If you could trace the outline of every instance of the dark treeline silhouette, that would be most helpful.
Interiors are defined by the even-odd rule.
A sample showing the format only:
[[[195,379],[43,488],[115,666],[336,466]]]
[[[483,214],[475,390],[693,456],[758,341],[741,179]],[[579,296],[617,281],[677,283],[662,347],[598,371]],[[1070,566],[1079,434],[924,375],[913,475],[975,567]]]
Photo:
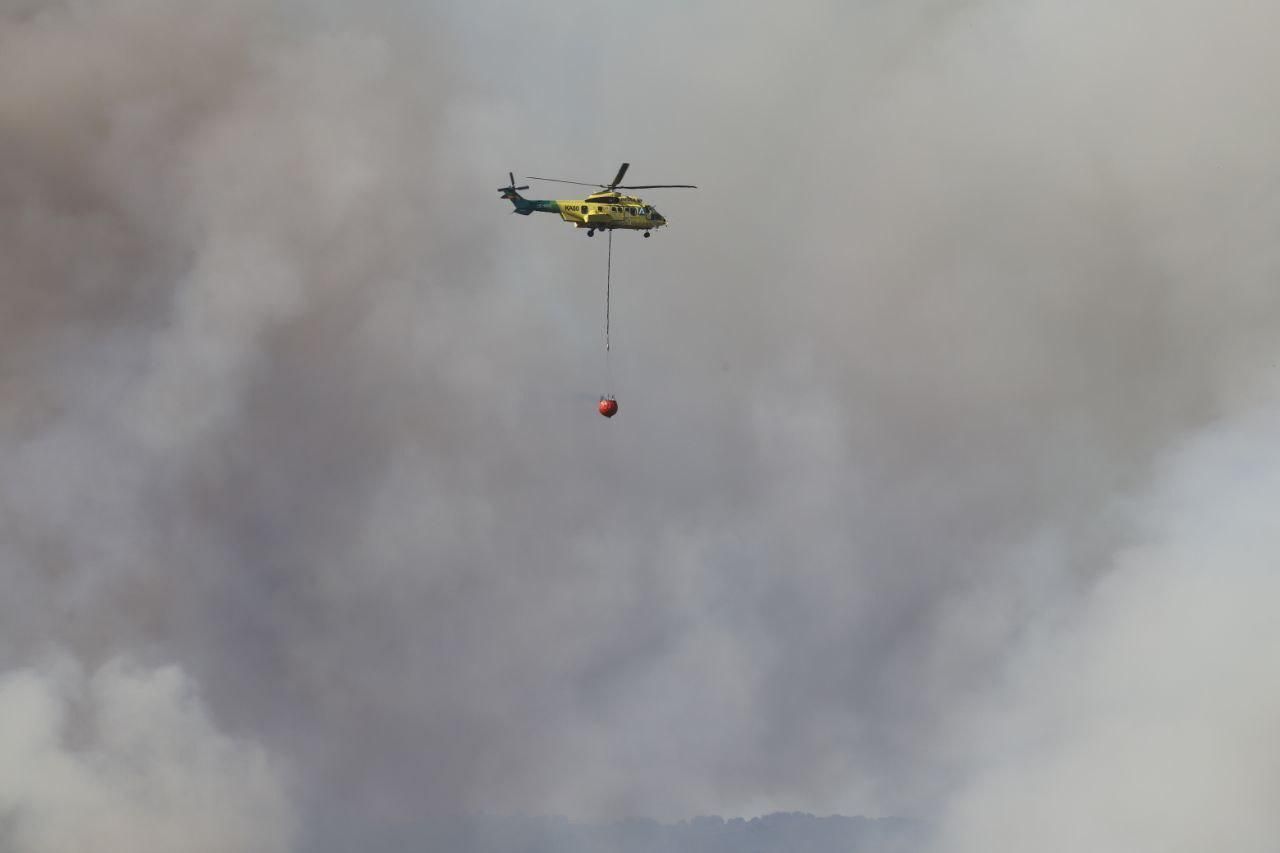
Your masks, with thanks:
[[[898,818],[822,817],[792,811],[749,819],[712,816],[665,824],[649,819],[628,819],[606,824],[581,824],[557,817],[474,817],[434,821],[420,839],[422,853],[911,853],[922,848],[927,827],[923,822]]]

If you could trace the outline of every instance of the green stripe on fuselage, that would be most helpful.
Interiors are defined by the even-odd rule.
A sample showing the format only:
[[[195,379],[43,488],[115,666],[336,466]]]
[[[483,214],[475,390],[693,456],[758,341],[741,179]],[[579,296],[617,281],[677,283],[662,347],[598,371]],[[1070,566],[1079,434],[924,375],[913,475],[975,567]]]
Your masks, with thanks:
[[[560,213],[560,207],[556,200],[523,200],[519,206],[534,212],[539,212]]]

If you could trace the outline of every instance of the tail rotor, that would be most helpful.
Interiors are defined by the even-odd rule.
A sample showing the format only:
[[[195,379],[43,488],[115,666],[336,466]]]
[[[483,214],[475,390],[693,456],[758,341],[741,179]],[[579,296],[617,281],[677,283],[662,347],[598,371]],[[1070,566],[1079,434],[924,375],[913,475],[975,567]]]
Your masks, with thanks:
[[[514,176],[512,172],[509,172],[509,184],[505,187],[498,188],[497,191],[503,194],[502,197],[506,198],[519,197],[515,194],[522,190],[530,189],[528,185],[518,186],[514,185]]]

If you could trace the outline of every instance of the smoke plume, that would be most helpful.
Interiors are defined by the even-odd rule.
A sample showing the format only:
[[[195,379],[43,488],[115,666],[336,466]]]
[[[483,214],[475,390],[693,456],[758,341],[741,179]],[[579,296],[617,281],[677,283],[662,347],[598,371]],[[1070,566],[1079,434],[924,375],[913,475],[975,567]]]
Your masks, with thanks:
[[[75,2],[0,5],[0,658],[14,702],[111,708],[39,667],[51,647],[91,677],[145,693],[220,756],[175,772],[194,789],[253,768],[273,815],[255,849],[287,848],[292,814],[300,850],[354,849],[373,827],[412,842],[431,817],[482,812],[583,817],[749,815],[780,809],[936,818],[954,846],[1056,837],[1064,803],[1097,813],[1083,842],[1104,849],[1157,847],[1186,823],[1154,826],[1169,810],[1214,812],[1189,838],[1252,844],[1273,826],[1256,812],[1270,765],[1254,728],[1275,703],[1266,661],[1267,488],[1265,442],[1279,318],[1275,141],[1280,132],[1279,13],[1257,3],[1127,2],[677,3],[509,8],[506,4]],[[645,192],[672,224],[646,240],[614,236],[611,361],[602,352],[605,246],[549,216],[513,217],[494,191],[509,171],[606,181],[625,159],[635,183],[697,183],[701,189]],[[185,827],[191,804],[98,791],[115,765],[86,766],[71,725],[26,731],[117,827],[165,814]],[[68,806],[63,794],[20,793],[46,815]],[[622,411],[610,422],[592,411],[603,392],[616,391]],[[584,188],[540,183],[530,197],[567,197]],[[1097,784],[1104,757],[1125,775]],[[1224,756],[1252,755],[1235,777]]]
[[[284,781],[259,748],[230,739],[212,727],[189,680],[177,668],[143,669],[122,660],[114,660],[89,676],[67,659],[57,659],[38,668],[7,672],[0,683],[0,846],[24,853],[63,853],[87,849],[149,851],[193,850],[205,853],[290,851],[295,826]]]

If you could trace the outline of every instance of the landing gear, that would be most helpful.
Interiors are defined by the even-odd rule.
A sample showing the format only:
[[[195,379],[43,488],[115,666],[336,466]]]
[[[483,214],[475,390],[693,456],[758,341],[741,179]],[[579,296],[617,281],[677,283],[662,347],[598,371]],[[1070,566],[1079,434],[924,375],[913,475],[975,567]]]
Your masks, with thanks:
[[[595,230],[593,229],[589,229],[587,233],[588,238],[589,237],[593,237],[595,232]]]
[[[645,238],[649,238],[651,235],[649,231],[645,231],[643,235]]]

